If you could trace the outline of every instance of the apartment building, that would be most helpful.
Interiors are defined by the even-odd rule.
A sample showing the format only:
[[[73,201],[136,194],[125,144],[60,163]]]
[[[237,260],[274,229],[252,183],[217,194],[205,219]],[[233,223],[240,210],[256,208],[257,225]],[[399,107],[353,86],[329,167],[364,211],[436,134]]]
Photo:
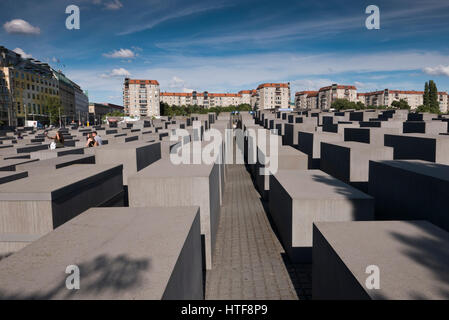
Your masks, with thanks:
[[[423,104],[423,91],[410,91],[394,90],[384,89],[384,90],[358,94],[358,100],[365,104],[367,106],[373,106],[377,107],[384,106],[391,106],[393,101],[406,100],[412,110]],[[447,112],[448,108],[448,94],[445,92],[438,92],[438,99],[440,106],[440,112]]]
[[[446,113],[449,109],[449,102],[448,93],[446,92],[438,92],[438,99],[439,103],[440,111]]]
[[[308,94],[306,101],[306,105],[307,109],[317,109],[319,108],[318,99],[318,95],[319,95],[318,91],[313,93]]]
[[[75,108],[75,121],[83,123],[83,124],[87,122],[89,118],[89,104],[88,97],[76,83],[72,82],[73,88],[74,88]]]
[[[123,93],[123,101],[125,114],[140,117],[145,117],[160,116],[160,91],[159,82],[155,80],[141,80],[125,78]]]
[[[296,108],[307,109],[312,109],[317,108],[317,103],[318,91],[303,91],[299,92],[295,92],[295,106]]]
[[[257,90],[253,89],[252,91],[251,89],[251,97],[250,104],[253,109],[259,109],[259,95]]]
[[[260,85],[259,85],[257,89],[259,97],[258,106],[259,109],[267,109],[290,108],[290,83],[265,83]]]
[[[11,96],[9,87],[10,87],[8,82],[9,78],[5,74],[3,69],[4,68],[0,69],[0,124],[9,124],[10,122],[11,115],[12,109],[12,98]]]
[[[357,102],[357,90],[355,86],[345,85],[332,84],[331,86],[324,87],[319,89],[318,94],[318,105],[320,109],[330,109],[333,101],[337,99],[345,99],[352,102]]]
[[[251,105],[252,90],[242,90],[237,93],[241,96],[241,102],[242,104],[246,104]]]
[[[234,94],[236,93],[212,93],[210,94],[209,95],[209,106],[212,107],[218,107],[237,106],[243,103],[242,96],[240,93]]]
[[[62,72],[58,71],[54,71],[54,75],[58,81],[59,92],[59,96],[61,103],[61,116],[64,120],[62,121],[65,123],[69,123],[75,119],[75,90],[71,82]]]
[[[242,91],[238,93],[210,93],[206,91],[201,93],[194,91],[190,93],[179,93],[163,92],[160,94],[160,98],[161,102],[167,103],[169,105],[180,106],[197,105],[205,108],[218,107],[237,106],[244,103],[251,104],[251,91]]]
[[[11,50],[0,46],[0,66],[2,82],[5,86],[1,90],[8,95],[8,102],[6,106],[3,103],[0,109],[8,109],[8,123],[14,125],[23,126],[27,120],[39,120],[44,123],[48,123],[48,108],[50,103],[57,103],[62,105],[61,114],[65,115],[67,123],[75,118],[75,85],[81,90],[75,83],[71,81],[62,73],[53,69],[46,63],[33,59],[24,59],[18,54]],[[0,111],[0,117],[4,118],[4,111]],[[3,94],[3,102],[7,98]],[[85,101],[86,97],[78,97]]]

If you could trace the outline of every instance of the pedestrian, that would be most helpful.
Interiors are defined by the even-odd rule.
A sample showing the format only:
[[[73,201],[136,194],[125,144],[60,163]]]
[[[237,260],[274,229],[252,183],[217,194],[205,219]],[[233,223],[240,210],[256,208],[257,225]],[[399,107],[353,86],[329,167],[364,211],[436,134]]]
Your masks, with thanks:
[[[99,136],[95,130],[94,132],[93,130],[92,135],[95,141],[95,145],[93,146],[99,146],[103,145],[103,142],[101,136]]]
[[[95,140],[92,134],[90,132],[87,137],[87,140],[86,147],[94,147],[96,142],[95,141]]]
[[[55,136],[52,137],[48,135],[48,132],[45,132],[45,136],[50,139],[54,140],[55,146],[55,148],[63,148],[64,146],[64,138],[62,134],[58,131],[57,131],[55,135]]]

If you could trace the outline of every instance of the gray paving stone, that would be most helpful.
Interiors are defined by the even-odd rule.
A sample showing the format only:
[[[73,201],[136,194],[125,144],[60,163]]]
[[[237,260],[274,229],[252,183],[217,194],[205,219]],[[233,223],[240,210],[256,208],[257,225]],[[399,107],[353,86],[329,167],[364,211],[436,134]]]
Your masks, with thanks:
[[[243,165],[229,165],[228,176],[218,230],[212,269],[207,271],[206,280],[206,299],[230,300],[243,299],[268,299],[272,300],[287,299],[298,299],[298,295],[282,257],[285,253],[276,235],[272,229],[259,195],[252,182],[250,176]]]

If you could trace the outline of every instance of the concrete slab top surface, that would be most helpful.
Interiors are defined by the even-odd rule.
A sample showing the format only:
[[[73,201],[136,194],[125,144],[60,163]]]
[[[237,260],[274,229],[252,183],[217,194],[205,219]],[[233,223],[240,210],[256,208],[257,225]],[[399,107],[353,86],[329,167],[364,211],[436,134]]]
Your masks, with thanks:
[[[449,181],[449,166],[421,160],[379,160],[375,162],[394,167],[407,171],[409,171],[424,175],[429,176],[442,180]]]
[[[91,158],[95,156],[94,155],[86,154],[70,154],[60,157],[59,157],[31,162],[30,161],[20,164],[19,168],[25,170],[27,169],[25,168],[33,167],[33,168],[37,167],[56,166],[60,164],[87,158]],[[32,160],[36,160],[38,159],[34,159]]]
[[[277,180],[293,199],[320,199],[324,200],[357,199],[372,199],[372,197],[319,170],[278,170],[276,174],[274,174]]]
[[[161,299],[189,232],[199,211],[199,207],[171,207],[169,208],[93,208],[80,215],[13,255],[0,261],[0,299],[16,294],[22,297],[41,296],[45,299],[109,299],[113,298],[134,299]],[[67,290],[65,283],[66,275],[65,270],[68,265],[76,265],[80,268],[81,290]]]
[[[293,146],[284,145],[280,145],[279,148],[279,154],[282,155],[303,155],[304,153],[295,148],[291,147]]]
[[[379,146],[366,143],[351,141],[337,141],[335,142],[322,142],[328,144],[335,145],[352,149],[370,150],[379,149],[387,149],[391,147]]]
[[[319,136],[325,137],[329,137],[333,138],[333,137],[342,139],[340,138],[343,136],[339,133],[329,132],[322,131],[324,132],[313,131],[301,130],[297,131],[300,133],[311,134],[317,137],[321,137]]]
[[[388,134],[392,136],[397,136],[412,137],[421,138],[434,139],[442,141],[449,141],[449,136],[439,135],[435,134],[419,133],[404,133],[400,134]]]
[[[138,148],[147,146],[151,144],[150,142],[144,141],[130,141],[132,142],[122,143],[112,144],[102,145],[100,150],[116,150],[114,149],[123,150],[136,149]]]
[[[0,168],[14,166],[32,162],[36,162],[39,160],[37,159],[10,159],[6,160],[0,160]]]
[[[8,183],[0,186],[0,200],[20,201],[21,200],[52,200],[52,193],[58,190],[81,181],[88,179],[100,174],[107,174],[116,170],[122,170],[122,165],[103,165],[83,164],[81,165],[73,165],[56,170],[53,173],[46,175],[33,176]]]
[[[53,150],[48,149],[44,149],[31,152],[31,154],[35,154],[50,153],[59,153],[67,151],[80,150],[84,149],[84,147],[65,147],[61,148],[57,148]]]
[[[349,270],[364,288],[367,277],[366,266],[375,265],[379,267],[380,275],[380,290],[366,290],[371,297],[377,299],[449,299],[449,278],[447,272],[449,268],[449,233],[425,221],[357,221],[355,222],[316,222],[315,225]]]
[[[171,163],[170,159],[160,159],[140,171],[136,174],[129,178],[144,178],[153,177],[157,178],[164,177],[209,177],[214,165],[215,164],[182,164],[176,165]]]

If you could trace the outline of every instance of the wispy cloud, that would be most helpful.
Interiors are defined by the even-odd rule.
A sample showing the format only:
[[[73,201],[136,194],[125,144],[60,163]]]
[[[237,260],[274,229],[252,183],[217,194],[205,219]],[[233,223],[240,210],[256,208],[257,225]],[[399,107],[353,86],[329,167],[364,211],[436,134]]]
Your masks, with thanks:
[[[144,15],[139,19],[136,20],[140,23],[133,26],[127,28],[125,31],[118,33],[118,35],[128,35],[133,33],[151,29],[158,25],[167,21],[196,14],[202,13],[208,11],[220,9],[230,5],[225,3],[221,3],[209,4],[205,3],[197,6],[192,5],[185,8],[177,8],[171,12],[158,17],[158,16],[154,14],[150,16]]]
[[[127,70],[124,68],[116,68],[118,69],[113,69],[111,72],[102,74],[101,77],[102,78],[106,78],[123,77],[127,77],[131,76],[131,73]]]
[[[103,56],[110,58],[123,58],[128,59],[133,58],[136,56],[134,52],[132,50],[128,49],[122,49],[122,48],[118,50],[115,50],[111,53],[104,53]]]
[[[22,58],[26,59],[31,58],[33,58],[31,54],[27,54],[23,49],[19,48],[14,48],[16,49],[12,50],[18,54],[20,54]]]
[[[105,4],[105,8],[109,10],[117,10],[123,7],[123,4],[118,0],[113,0],[113,1],[106,3]]]
[[[5,23],[4,26],[5,31],[10,34],[32,35],[39,35],[40,33],[40,28],[38,27],[33,26],[29,23],[26,21],[22,19],[15,19]]]
[[[449,65],[443,66],[445,65],[439,65],[435,67],[427,67],[423,68],[423,72],[429,75],[440,76],[448,76],[449,78]]]
[[[335,15],[334,17],[324,14],[320,17],[315,17],[306,20],[302,19],[296,22],[284,23],[281,21],[275,24],[267,23],[265,27],[260,27],[257,20],[253,21],[253,28],[250,24],[245,32],[240,32],[241,26],[227,26],[225,29],[215,30],[213,37],[209,31],[194,35],[188,38],[173,38],[168,41],[160,41],[155,44],[160,48],[165,49],[172,49],[188,47],[205,46],[213,46],[222,47],[233,43],[252,44],[259,44],[264,47],[269,43],[278,43],[297,40],[314,39],[338,34],[358,29],[363,30],[365,23],[366,16],[362,10],[359,14],[355,14],[343,16]],[[401,6],[401,9],[385,10],[381,7],[381,20],[382,28],[400,23],[403,25],[410,25],[410,30],[413,26],[412,22],[417,20],[433,18],[441,11],[449,8],[449,2],[435,1],[430,1],[425,3],[419,2],[406,6]],[[421,33],[428,31],[422,29],[426,26],[419,25]],[[392,34],[390,37],[401,36],[398,34]],[[441,12],[439,18],[443,17]],[[415,32],[409,30],[405,32]]]

